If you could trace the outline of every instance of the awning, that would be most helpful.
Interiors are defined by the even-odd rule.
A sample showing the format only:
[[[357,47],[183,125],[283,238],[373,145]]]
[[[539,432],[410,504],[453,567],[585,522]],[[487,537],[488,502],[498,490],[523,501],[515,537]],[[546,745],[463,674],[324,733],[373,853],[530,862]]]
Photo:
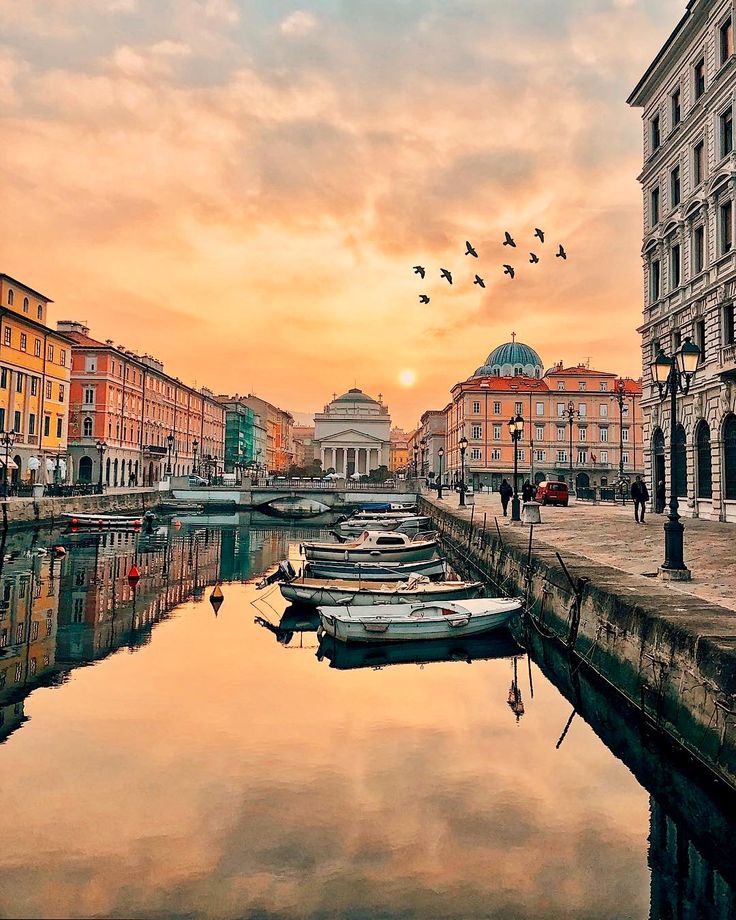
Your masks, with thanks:
[[[14,470],[19,468],[12,458],[8,458],[8,462],[7,466],[9,470]],[[0,456],[0,468],[5,468],[5,458]]]

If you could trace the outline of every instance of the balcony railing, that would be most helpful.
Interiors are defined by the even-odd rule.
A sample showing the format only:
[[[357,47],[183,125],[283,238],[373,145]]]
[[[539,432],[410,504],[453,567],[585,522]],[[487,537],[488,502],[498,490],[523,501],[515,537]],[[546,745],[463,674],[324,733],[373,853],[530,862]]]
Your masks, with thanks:
[[[720,351],[720,366],[728,369],[732,369],[736,368],[736,342],[722,347]]]

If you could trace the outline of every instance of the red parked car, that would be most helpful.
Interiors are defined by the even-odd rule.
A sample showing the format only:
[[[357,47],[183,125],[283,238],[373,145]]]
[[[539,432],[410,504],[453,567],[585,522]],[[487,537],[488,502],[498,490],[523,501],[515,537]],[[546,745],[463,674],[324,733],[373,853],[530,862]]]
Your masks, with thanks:
[[[542,481],[538,486],[536,494],[536,501],[546,505],[554,504],[567,507],[569,503],[569,491],[566,483],[558,481]]]

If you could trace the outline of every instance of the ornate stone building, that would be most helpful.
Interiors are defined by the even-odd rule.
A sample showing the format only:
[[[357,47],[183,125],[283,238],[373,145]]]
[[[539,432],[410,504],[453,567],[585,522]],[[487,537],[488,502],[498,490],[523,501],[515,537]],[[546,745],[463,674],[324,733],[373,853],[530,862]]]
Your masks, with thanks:
[[[736,522],[736,259],[734,228],[736,173],[733,126],[733,108],[736,73],[733,43],[733,0],[689,0],[684,15],[627,100],[643,110],[643,212],[644,316],[640,329],[644,372],[643,407],[646,476],[651,490],[662,479],[680,495],[680,514]],[[671,420],[668,401],[662,402],[652,381],[651,366],[660,347],[670,356],[688,335],[701,349],[701,364],[688,395],[679,397],[677,418]],[[674,465],[671,470],[668,444],[674,421],[676,445]]]
[[[349,477],[357,473],[365,474],[382,466],[388,466],[390,461],[391,421],[388,409],[380,399],[375,400],[356,387],[335,398],[324,407],[324,412],[315,414],[315,457],[321,460],[323,471],[334,469],[338,475]]]

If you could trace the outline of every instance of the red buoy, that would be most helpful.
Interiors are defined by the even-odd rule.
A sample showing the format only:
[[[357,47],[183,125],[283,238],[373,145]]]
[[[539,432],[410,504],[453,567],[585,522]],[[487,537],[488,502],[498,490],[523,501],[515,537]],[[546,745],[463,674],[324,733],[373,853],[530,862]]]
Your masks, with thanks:
[[[139,582],[141,577],[140,572],[135,562],[131,567],[128,573],[128,579],[129,585],[133,588],[135,588]]]

